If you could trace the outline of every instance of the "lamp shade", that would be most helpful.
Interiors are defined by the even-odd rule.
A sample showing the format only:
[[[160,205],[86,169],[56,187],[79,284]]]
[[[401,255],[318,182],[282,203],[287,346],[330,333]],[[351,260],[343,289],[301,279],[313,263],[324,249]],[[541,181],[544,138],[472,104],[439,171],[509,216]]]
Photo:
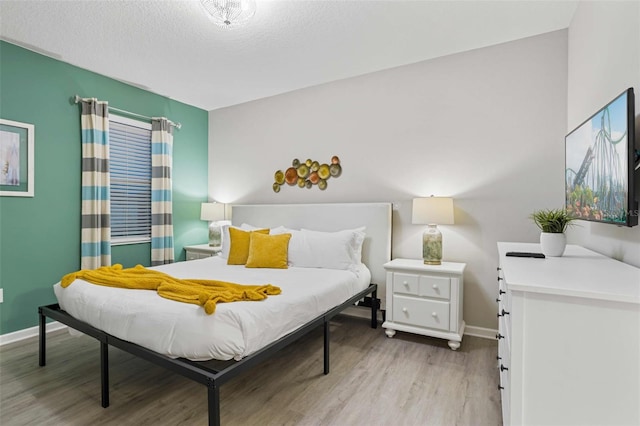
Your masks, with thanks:
[[[449,225],[454,224],[454,220],[453,199],[446,197],[436,197],[432,196],[427,198],[419,198],[413,199],[412,218],[412,224],[432,224]]]
[[[212,221],[219,221],[225,219],[225,204],[221,203],[201,203],[201,220]]]

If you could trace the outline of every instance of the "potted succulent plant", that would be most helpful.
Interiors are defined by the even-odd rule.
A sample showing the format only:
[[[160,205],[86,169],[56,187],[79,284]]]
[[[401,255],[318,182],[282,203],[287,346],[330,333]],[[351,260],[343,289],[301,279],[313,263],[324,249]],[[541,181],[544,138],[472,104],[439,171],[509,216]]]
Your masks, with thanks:
[[[563,255],[566,245],[566,236],[564,233],[575,219],[564,209],[547,209],[535,211],[531,216],[531,218],[541,231],[540,239],[541,249],[545,256],[558,257]]]

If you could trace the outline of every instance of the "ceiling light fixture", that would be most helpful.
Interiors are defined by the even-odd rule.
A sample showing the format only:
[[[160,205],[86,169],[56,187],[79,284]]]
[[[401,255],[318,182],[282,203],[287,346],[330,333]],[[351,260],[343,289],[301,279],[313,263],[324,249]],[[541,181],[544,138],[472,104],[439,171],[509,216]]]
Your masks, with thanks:
[[[256,4],[255,0],[200,0],[200,3],[216,25],[223,28],[234,28],[244,25],[248,20],[252,18],[256,10]]]

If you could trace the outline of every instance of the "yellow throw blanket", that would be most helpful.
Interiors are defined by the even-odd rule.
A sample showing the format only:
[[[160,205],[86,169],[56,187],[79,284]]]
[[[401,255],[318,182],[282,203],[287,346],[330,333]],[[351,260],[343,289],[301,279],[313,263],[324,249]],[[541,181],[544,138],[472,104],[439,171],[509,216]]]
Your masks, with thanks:
[[[61,284],[64,289],[77,279],[81,279],[94,284],[112,287],[135,289],[156,290],[161,297],[182,302],[196,304],[203,306],[207,314],[214,314],[217,302],[250,301],[264,300],[268,295],[277,295],[281,293],[281,289],[270,284],[260,285],[243,285],[223,281],[196,279],[179,279],[159,271],[147,269],[140,265],[130,268],[124,269],[120,263],[112,266],[106,266],[93,270],[82,270],[65,275],[62,279]]]

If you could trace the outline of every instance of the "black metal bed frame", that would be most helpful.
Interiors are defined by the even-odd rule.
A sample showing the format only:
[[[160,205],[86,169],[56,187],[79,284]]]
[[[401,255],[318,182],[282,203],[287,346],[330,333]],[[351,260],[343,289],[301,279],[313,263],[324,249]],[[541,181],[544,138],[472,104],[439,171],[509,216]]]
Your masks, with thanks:
[[[270,357],[278,351],[321,325],[324,325],[324,375],[329,374],[329,350],[330,330],[329,323],[332,318],[364,297],[371,294],[371,328],[377,328],[377,311],[378,307],[377,284],[371,284],[368,288],[302,326],[300,328],[239,361],[232,360],[226,361],[213,360],[207,361],[193,361],[182,358],[174,359],[132,343],[122,340],[73,317],[63,310],[56,304],[39,307],[39,366],[46,366],[46,316],[92,337],[100,341],[101,401],[104,408],[109,407],[109,382],[108,345],[113,346],[207,386],[208,390],[208,418],[210,426],[220,426],[220,412],[219,389],[221,385]]]

